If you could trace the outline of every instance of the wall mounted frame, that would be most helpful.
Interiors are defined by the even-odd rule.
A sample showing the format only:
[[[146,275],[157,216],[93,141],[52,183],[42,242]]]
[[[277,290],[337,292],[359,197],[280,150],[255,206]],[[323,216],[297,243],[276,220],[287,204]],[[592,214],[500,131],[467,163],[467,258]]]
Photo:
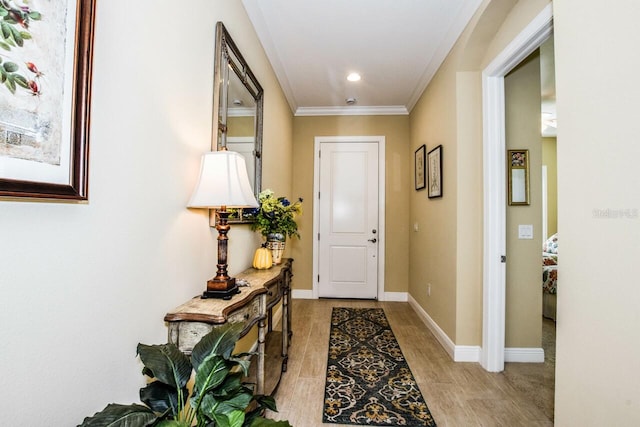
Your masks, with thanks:
[[[65,0],[53,2],[39,2],[37,11],[35,6],[17,6],[17,2],[7,1],[0,3],[4,18],[0,35],[0,47],[4,49],[0,69],[0,197],[73,200],[88,200],[89,131],[95,0]],[[50,17],[60,17],[50,21]]]
[[[428,171],[428,198],[438,198],[443,196],[443,178],[442,167],[443,163],[442,158],[442,145],[438,145],[428,153],[427,159]]]
[[[508,183],[508,204],[511,206],[526,205],[530,205],[529,184],[529,151],[525,149],[507,150],[507,157]]]
[[[414,158],[414,172],[415,186],[415,190],[421,190],[426,188],[426,176],[425,172],[426,152],[426,147],[424,144],[415,151]]]

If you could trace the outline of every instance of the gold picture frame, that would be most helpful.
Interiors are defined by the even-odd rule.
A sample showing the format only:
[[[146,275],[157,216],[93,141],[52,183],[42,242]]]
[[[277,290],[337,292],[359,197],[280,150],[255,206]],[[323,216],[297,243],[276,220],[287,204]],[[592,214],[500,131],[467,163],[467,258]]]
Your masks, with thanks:
[[[508,206],[519,206],[530,205],[529,176],[529,150],[524,149],[507,150],[508,191]]]

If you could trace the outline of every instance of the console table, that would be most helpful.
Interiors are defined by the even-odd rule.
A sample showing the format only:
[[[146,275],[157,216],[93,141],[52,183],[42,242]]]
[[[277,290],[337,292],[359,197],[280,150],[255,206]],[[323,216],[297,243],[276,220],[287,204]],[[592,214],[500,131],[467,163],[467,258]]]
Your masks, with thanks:
[[[252,369],[255,364],[256,393],[270,395],[274,393],[279,383],[281,375],[287,369],[288,349],[291,336],[291,297],[292,259],[283,259],[282,263],[265,270],[249,269],[237,275],[235,279],[247,281],[249,286],[241,286],[239,294],[233,296],[230,300],[216,299],[203,299],[197,296],[167,313],[164,319],[168,324],[168,342],[174,344],[184,353],[189,355],[197,342],[215,327],[230,322],[244,322],[244,327],[240,336],[246,335],[254,325],[258,324],[257,363],[252,363]],[[282,301],[282,331],[273,331],[273,308]]]

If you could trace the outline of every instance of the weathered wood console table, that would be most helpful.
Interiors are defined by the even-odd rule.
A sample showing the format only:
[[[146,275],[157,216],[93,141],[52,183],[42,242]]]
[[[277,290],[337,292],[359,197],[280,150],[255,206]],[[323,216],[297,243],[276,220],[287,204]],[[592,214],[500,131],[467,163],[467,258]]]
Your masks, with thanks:
[[[215,299],[203,299],[197,296],[166,314],[164,319],[168,324],[168,340],[186,354],[190,354],[195,344],[214,327],[230,322],[243,322],[244,326],[241,336],[246,335],[254,325],[258,324],[258,343],[256,364],[256,393],[270,395],[276,391],[281,375],[287,368],[288,349],[291,336],[291,312],[290,307],[291,295],[292,259],[283,259],[282,263],[267,270],[249,269],[236,276],[236,279],[248,281],[249,285],[240,287],[240,292],[229,300]],[[273,331],[273,308],[282,301],[282,331]]]

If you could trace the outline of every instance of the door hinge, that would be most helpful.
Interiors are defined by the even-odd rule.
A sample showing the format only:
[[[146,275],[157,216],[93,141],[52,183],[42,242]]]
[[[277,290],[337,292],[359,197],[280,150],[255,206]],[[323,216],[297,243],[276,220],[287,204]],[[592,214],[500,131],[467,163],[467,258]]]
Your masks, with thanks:
[[[319,193],[318,191],[318,199],[320,199],[321,195],[320,191]]]
[[[501,255],[501,258],[500,256],[501,263],[506,263],[506,255]]]
[[[320,239],[320,233],[318,233],[317,238],[319,241]]]
[[[318,284],[320,281],[320,277],[318,274],[317,279]]]

